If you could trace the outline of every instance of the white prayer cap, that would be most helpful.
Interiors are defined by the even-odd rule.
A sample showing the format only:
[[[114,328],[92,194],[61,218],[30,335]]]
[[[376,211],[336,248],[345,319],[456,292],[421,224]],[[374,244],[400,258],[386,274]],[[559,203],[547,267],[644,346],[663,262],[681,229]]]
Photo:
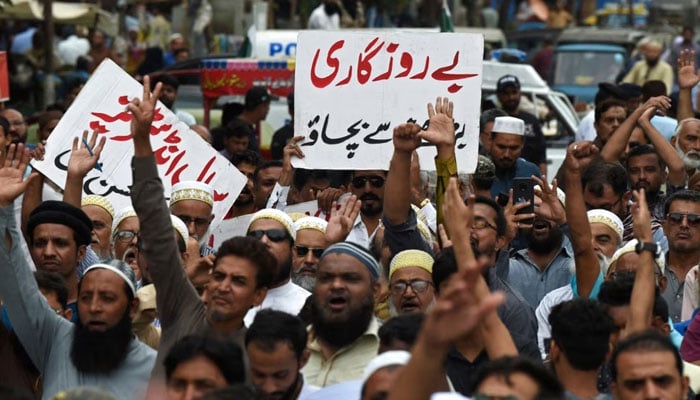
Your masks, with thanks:
[[[316,217],[307,216],[294,221],[294,228],[296,232],[306,229],[312,229],[320,232],[325,233],[328,222],[323,219]]]
[[[624,246],[620,248],[615,252],[610,260],[609,265],[611,266],[619,260],[623,255],[636,252],[637,239],[633,239],[624,244]],[[665,273],[665,256],[662,254],[658,256],[655,253],[654,258],[655,262],[658,266],[662,274]]]
[[[184,222],[178,217],[174,215],[171,214],[171,219],[173,227],[183,240],[184,240],[185,244],[187,244],[189,237],[188,229]]]
[[[566,197],[565,192],[561,189],[558,186],[557,188],[557,197],[561,204],[565,207]],[[535,185],[534,188],[534,190],[541,190],[541,188],[539,185]]]
[[[612,229],[613,231],[617,233],[620,243],[622,243],[623,239],[624,226],[622,220],[615,214],[607,210],[601,209],[594,209],[587,212],[589,223],[601,223],[606,225]]]
[[[125,281],[131,292],[136,297],[136,290],[134,281],[133,276],[133,272],[129,266],[123,262],[118,260],[111,260],[110,263],[114,263],[115,265],[104,263],[100,263],[94,264],[88,267],[83,274],[83,280],[90,271],[97,269],[104,269],[112,271]],[[120,267],[114,266],[116,265]]]
[[[99,207],[103,209],[110,214],[110,217],[113,218],[115,217],[115,211],[109,199],[106,197],[98,195],[88,195],[83,197],[81,201],[81,208],[89,205],[93,205]]]
[[[294,228],[294,223],[292,219],[289,215],[282,211],[275,209],[270,208],[266,208],[256,212],[252,217],[247,228],[247,231],[250,230],[250,226],[257,220],[262,219],[269,219],[274,220],[282,224],[284,228],[293,240],[296,240],[296,232]]]
[[[410,359],[410,353],[402,350],[397,350],[395,351],[388,351],[380,354],[375,357],[369,362],[364,371],[362,379],[364,383],[377,371],[383,368],[394,365],[407,365]]]
[[[499,117],[496,117],[494,123],[492,130],[493,133],[512,134],[522,136],[524,136],[525,126],[524,121],[518,118],[507,116],[503,116]]]
[[[117,228],[121,222],[130,217],[138,217],[133,207],[129,206],[120,210],[116,215],[113,221],[112,228],[112,236],[117,230]]]
[[[213,188],[208,184],[196,181],[182,181],[172,186],[170,201],[170,206],[171,206],[180,201],[185,200],[196,200],[201,201],[211,206],[212,206],[214,201],[213,196]]]

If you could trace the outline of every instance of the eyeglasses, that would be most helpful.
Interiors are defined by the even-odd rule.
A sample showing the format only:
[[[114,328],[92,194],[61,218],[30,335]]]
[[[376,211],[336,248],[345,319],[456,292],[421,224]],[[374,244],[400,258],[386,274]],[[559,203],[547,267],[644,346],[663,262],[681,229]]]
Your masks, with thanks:
[[[497,231],[497,228],[489,223],[488,221],[483,218],[479,217],[475,217],[472,224],[472,229],[476,229],[479,230],[487,228],[489,228],[493,229]]]
[[[364,188],[368,180],[372,187],[379,188],[383,186],[385,182],[385,178],[378,176],[359,176],[352,179],[352,185],[357,189]]]
[[[203,228],[209,226],[210,222],[210,220],[206,218],[197,217],[193,217],[185,215],[175,215],[180,219],[181,219],[186,226],[188,226],[193,223],[194,223],[197,228]]]
[[[315,258],[320,258],[325,249],[321,248],[310,248],[306,246],[297,245],[295,248],[298,256],[301,257],[305,257],[308,253],[310,250]]]
[[[133,240],[134,238],[139,236],[139,233],[134,231],[128,230],[119,230],[121,231],[117,231],[114,235],[114,239],[115,239],[121,242],[129,242]]]
[[[264,237],[262,236],[267,236],[270,241],[275,242],[281,242],[289,238],[289,236],[285,230],[281,229],[270,229],[268,230],[256,230],[248,232],[247,235],[249,237],[253,237],[260,240]]]
[[[586,207],[588,210],[597,209],[603,209],[607,211],[611,211],[612,213],[613,208],[617,205],[622,201],[622,197],[619,197],[618,200],[611,204],[605,204],[597,205],[597,206],[587,203],[585,203]]]
[[[682,224],[684,218],[686,218],[689,226],[696,227],[700,224],[700,214],[694,214],[688,213],[688,214],[673,212],[675,213],[667,213],[667,219],[673,224],[678,225]]]
[[[409,282],[401,281],[396,282],[391,284],[390,287],[392,294],[397,295],[402,295],[410,286],[414,293],[422,293],[426,292],[428,288],[432,285],[432,282],[423,280],[414,280]]]

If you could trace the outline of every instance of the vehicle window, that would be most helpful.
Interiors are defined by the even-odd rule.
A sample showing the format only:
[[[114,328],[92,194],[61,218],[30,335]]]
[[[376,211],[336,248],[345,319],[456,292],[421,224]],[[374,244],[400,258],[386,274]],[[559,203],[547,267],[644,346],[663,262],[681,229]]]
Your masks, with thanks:
[[[585,86],[596,85],[601,82],[614,82],[624,65],[624,57],[619,53],[581,52],[564,52],[556,54],[554,77],[554,85],[578,85]]]

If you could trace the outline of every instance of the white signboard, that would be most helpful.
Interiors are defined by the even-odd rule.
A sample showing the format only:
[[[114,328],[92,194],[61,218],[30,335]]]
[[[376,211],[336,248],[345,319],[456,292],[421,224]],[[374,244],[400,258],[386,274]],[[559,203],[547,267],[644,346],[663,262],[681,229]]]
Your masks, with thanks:
[[[306,158],[294,160],[293,165],[298,168],[351,169],[388,169],[393,150],[392,139],[393,128],[401,123],[415,122],[424,127],[428,126],[427,103],[434,103],[437,97],[447,97],[454,102],[454,117],[456,128],[456,151],[459,172],[472,173],[476,168],[478,148],[478,121],[480,113],[483,47],[483,36],[477,34],[395,32],[300,32],[298,39],[295,80],[295,134],[306,136],[301,148]],[[435,148],[426,143],[419,150],[422,169],[434,169]]]
[[[126,105],[135,97],[142,98],[142,86],[113,62],[107,58],[96,70],[50,136],[46,145],[46,153],[43,161],[32,161],[32,166],[63,189],[66,179],[66,171],[74,137],[81,137],[84,130],[96,131],[107,139],[99,161],[101,170],[93,169],[85,178],[83,188],[84,194],[96,194],[108,197],[117,211],[131,205],[130,192],[132,181],[131,161],[134,147],[130,132],[131,114],[126,111]],[[248,180],[224,157],[219,154],[186,125],[178,120],[173,113],[159,102],[151,129],[151,143],[167,198],[173,185],[181,181],[194,180],[210,184],[214,189],[215,203],[213,209],[215,216],[212,227],[221,221]]]
[[[208,241],[216,250],[222,242],[236,236],[245,236],[247,231],[248,226],[253,214],[247,214],[238,217],[225,220],[220,223],[212,232]],[[319,217],[323,219],[327,219],[325,214],[319,209],[317,201],[310,201],[287,206],[284,211],[289,214],[298,213]]]

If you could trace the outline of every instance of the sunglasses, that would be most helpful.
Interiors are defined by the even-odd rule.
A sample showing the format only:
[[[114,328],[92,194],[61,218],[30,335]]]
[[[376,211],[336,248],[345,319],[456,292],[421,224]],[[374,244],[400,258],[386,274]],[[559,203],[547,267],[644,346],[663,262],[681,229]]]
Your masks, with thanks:
[[[364,187],[368,181],[374,188],[379,188],[383,186],[385,182],[385,178],[378,176],[360,176],[352,179],[352,184],[356,189],[360,189]]]
[[[197,228],[203,228],[209,226],[210,220],[206,218],[200,218],[192,217],[185,215],[175,215],[180,219],[181,219],[186,226],[188,226],[193,223],[194,223]]]
[[[692,214],[688,213],[688,214],[673,212],[675,213],[668,213],[666,217],[673,224],[678,225],[682,224],[684,218],[686,218],[689,226],[697,227],[700,223],[700,214]]]
[[[300,257],[304,257],[311,251],[314,257],[316,258],[320,258],[325,249],[321,248],[310,248],[306,246],[297,245],[295,248],[298,256]]]
[[[402,295],[410,286],[414,293],[424,293],[432,284],[431,282],[423,280],[414,280],[409,282],[401,281],[396,282],[390,285],[391,292],[395,295]]]
[[[249,237],[253,237],[260,240],[266,235],[270,241],[275,242],[281,242],[288,239],[290,237],[285,230],[281,229],[271,229],[267,230],[256,230],[248,232],[247,235]]]
[[[114,235],[114,239],[115,239],[121,242],[129,242],[133,240],[134,238],[139,236],[139,233],[129,230],[119,230],[121,231],[117,231]]]
[[[478,217],[475,217],[473,221],[472,226],[473,229],[481,230],[482,229],[489,228],[493,229],[497,231],[497,228],[489,223],[488,221],[482,218]]]

